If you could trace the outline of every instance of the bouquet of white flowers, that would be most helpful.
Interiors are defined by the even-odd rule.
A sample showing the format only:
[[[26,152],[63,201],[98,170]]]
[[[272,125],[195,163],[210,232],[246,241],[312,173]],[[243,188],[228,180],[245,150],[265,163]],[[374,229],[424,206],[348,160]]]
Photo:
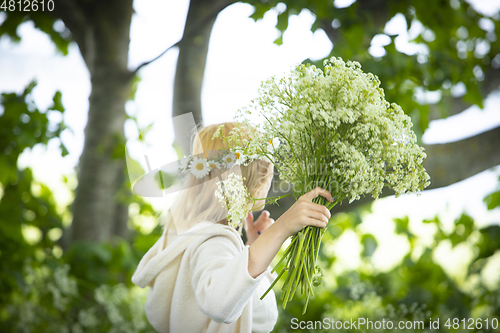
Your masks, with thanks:
[[[423,190],[429,183],[429,176],[421,165],[426,155],[423,148],[417,145],[411,120],[397,104],[390,104],[386,101],[378,78],[372,74],[363,72],[358,62],[346,62],[335,57],[325,61],[324,71],[311,65],[300,65],[284,78],[273,77],[263,82],[257,98],[253,100],[250,106],[240,110],[239,120],[245,122],[246,114],[261,115],[263,122],[249,127],[252,133],[249,140],[237,142],[238,132],[231,138],[235,148],[248,156],[260,156],[272,160],[282,179],[293,184],[293,191],[296,198],[319,186],[330,191],[335,201],[331,203],[322,197],[317,197],[314,202],[325,205],[328,209],[347,199],[351,202],[368,193],[377,198],[385,185],[394,190],[396,195]],[[287,272],[282,294],[283,308],[292,299],[299,284],[306,298],[305,311],[310,297],[313,293],[312,286],[319,283],[320,271],[316,263],[320,244],[325,229],[311,226],[305,228],[293,237],[280,262],[285,262],[285,267],[280,271],[275,283]]]

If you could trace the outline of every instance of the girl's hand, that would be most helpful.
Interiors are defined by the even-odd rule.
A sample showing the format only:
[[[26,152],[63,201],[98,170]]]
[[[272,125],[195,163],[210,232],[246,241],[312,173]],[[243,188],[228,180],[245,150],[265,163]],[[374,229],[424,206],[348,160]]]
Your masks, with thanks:
[[[333,198],[329,192],[319,187],[300,197],[295,204],[291,207],[273,224],[269,224],[263,223],[268,229],[249,247],[248,271],[251,276],[255,278],[266,270],[286,239],[295,234],[306,226],[310,225],[321,227],[325,227],[331,215],[326,207],[312,202],[314,198],[320,195],[333,202]],[[255,227],[264,214],[261,215],[254,225],[254,230],[259,230]],[[252,227],[251,222],[247,226]],[[267,215],[265,219],[269,219]],[[253,218],[249,221],[253,222]]]
[[[244,220],[244,226],[246,231],[247,239],[247,245],[251,245],[259,236],[261,233],[274,223],[274,220],[270,218],[270,214],[268,211],[264,210],[260,215],[258,219],[254,223],[254,218],[251,211]]]
[[[318,187],[301,196],[276,222],[283,230],[286,237],[294,235],[308,225],[324,228],[327,224],[331,216],[330,211],[325,206],[311,202],[313,199],[320,195],[332,202],[333,200],[332,195],[326,190]]]

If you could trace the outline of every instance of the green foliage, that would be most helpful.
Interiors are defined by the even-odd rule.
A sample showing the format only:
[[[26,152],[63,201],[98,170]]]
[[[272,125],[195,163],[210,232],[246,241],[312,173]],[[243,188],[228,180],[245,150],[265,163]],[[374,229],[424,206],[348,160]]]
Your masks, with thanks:
[[[0,26],[0,36],[5,35],[15,42],[19,42],[20,38],[17,32],[18,27],[23,23],[29,21],[33,22],[35,27],[47,34],[54,43],[57,49],[65,55],[68,55],[68,46],[71,40],[71,34],[61,21],[54,17],[40,10],[38,11],[22,11],[16,10],[14,11],[10,11],[4,12],[6,19]]]
[[[9,93],[3,93],[0,98],[0,102],[3,106],[3,112],[0,116],[1,127],[0,138],[0,170],[4,170],[0,174],[0,183],[5,184],[15,183],[17,178],[16,167],[17,160],[19,156],[26,148],[30,148],[37,144],[47,144],[49,140],[59,137],[61,133],[66,127],[63,121],[57,124],[49,126],[49,121],[47,117],[47,112],[57,112],[64,113],[64,108],[61,102],[61,93],[57,91],[53,98],[54,104],[45,111],[40,111],[33,102],[32,91],[37,82],[31,82],[21,94]],[[64,144],[60,142],[61,150],[66,151]]]
[[[335,215],[329,224],[336,224],[325,234],[323,244],[330,244],[348,230],[354,231],[358,235],[363,247],[362,253],[363,263],[359,269],[334,273],[333,267],[336,261],[327,245],[322,247],[320,253],[320,263],[325,275],[322,285],[314,289],[315,295],[309,304],[309,311],[302,316],[302,308],[305,301],[301,295],[289,303],[286,310],[280,309],[279,321],[273,332],[290,332],[293,317],[305,322],[321,321],[325,318],[343,321],[357,320],[361,318],[378,321],[422,321],[426,324],[425,329],[413,329],[408,331],[425,332],[451,332],[444,324],[447,318],[478,318],[487,319],[497,318],[500,311],[500,284],[493,288],[486,284],[481,272],[484,267],[500,250],[500,226],[495,225],[479,228],[471,217],[465,214],[461,215],[455,222],[453,230],[445,231],[438,217],[430,221],[423,222],[435,225],[434,242],[422,250],[420,238],[410,229],[408,217],[395,219],[395,233],[407,238],[410,250],[396,266],[387,272],[377,272],[370,261],[377,248],[377,239],[372,235],[363,231],[362,225],[355,222],[359,217],[359,212]],[[469,264],[463,281],[447,274],[443,268],[436,262],[434,255],[437,248],[448,241],[454,246],[468,246],[475,255]],[[388,332],[393,330],[369,329],[365,326],[357,329],[341,329],[336,331],[347,332]],[[429,326],[429,318],[441,320],[440,328],[431,330]],[[318,332],[322,330],[305,328],[293,330],[299,332]],[[487,329],[483,328],[483,332],[496,332],[491,327]]]
[[[80,294],[79,280],[69,274],[70,266],[54,258],[50,258],[46,262],[38,263],[36,267],[32,267],[27,260],[23,270],[24,279],[18,290],[12,291],[12,299],[10,304],[6,306],[2,315],[10,318],[2,325],[6,332],[89,332],[155,332],[147,322],[142,310],[146,295],[140,288],[129,288],[122,284],[112,286],[104,284],[91,290],[90,297]]]
[[[58,137],[65,127],[63,122],[51,127],[47,118],[47,111],[43,112],[37,109],[32,99],[31,93],[36,84],[32,82],[22,94],[2,94],[0,100],[3,105],[3,112],[0,116],[0,184],[2,191],[0,199],[0,264],[2,275],[2,282],[0,286],[0,305],[8,301],[9,292],[14,289],[22,279],[21,269],[25,258],[39,257],[44,255],[46,248],[53,249],[54,243],[49,236],[50,231],[62,228],[62,219],[58,211],[50,190],[44,185],[33,180],[31,169],[18,170],[17,163],[19,156],[25,149],[30,148],[37,144],[47,144],[49,140]],[[25,239],[24,231],[31,227],[40,234],[35,246]],[[59,112],[65,112],[60,103],[48,109],[51,110],[57,108]],[[57,92],[54,101],[60,100]]]
[[[486,203],[487,207],[488,210],[492,210],[500,206],[500,191],[496,191],[496,192],[490,194],[484,198],[484,202]],[[500,177],[499,180],[500,182]]]
[[[8,93],[1,94],[3,111],[0,115],[0,194],[0,327],[6,332],[154,332],[144,315],[145,290],[132,286],[131,277],[137,266],[139,260],[154,243],[161,233],[161,228],[157,228],[149,235],[144,235],[134,229],[132,238],[137,247],[125,240],[117,239],[108,243],[91,243],[83,242],[73,243],[64,252],[59,243],[64,227],[63,216],[68,214],[67,207],[58,207],[50,189],[33,178],[32,171],[28,168],[21,170],[17,165],[20,153],[37,145],[47,145],[50,140],[60,140],[59,136],[65,128],[64,122],[54,123],[48,120],[48,112],[64,112],[59,91],[54,95],[52,107],[45,111],[40,111],[33,102],[32,91],[36,84],[31,82],[22,94]],[[140,215],[155,215],[151,206],[137,197],[118,193],[124,204],[136,203]]]
[[[482,108],[485,96],[483,92],[491,72],[499,67],[498,58],[500,44],[495,42],[500,35],[500,16],[486,17],[475,11],[472,6],[463,0],[451,1],[357,1],[345,8],[336,8],[333,1],[310,0],[270,1],[248,0],[243,2],[253,5],[255,10],[251,17],[255,20],[261,19],[265,13],[279,4],[286,4],[286,10],[279,14],[276,27],[281,34],[274,43],[281,44],[283,32],[287,29],[289,16],[299,13],[303,10],[309,10],[316,18],[310,30],[323,29],[334,45],[329,57],[335,56],[360,62],[364,71],[376,74],[380,79],[388,100],[395,101],[413,118],[417,134],[421,134],[428,127],[431,106],[439,111],[439,116],[444,117],[463,110],[452,110],[453,99],[459,98],[468,103],[475,104]],[[424,27],[411,43],[419,46],[422,51],[410,54],[397,48],[395,42],[397,36],[390,36],[390,43],[384,46],[385,55],[374,57],[369,51],[374,36],[384,33],[385,24],[397,14],[403,14],[409,29],[415,28],[419,23]],[[460,83],[466,87],[464,96],[452,96],[452,87]],[[427,92],[438,94],[438,102],[434,105],[425,98]],[[322,67],[322,61],[305,60],[306,63],[313,63],[318,67]],[[489,22],[492,29],[487,28]]]

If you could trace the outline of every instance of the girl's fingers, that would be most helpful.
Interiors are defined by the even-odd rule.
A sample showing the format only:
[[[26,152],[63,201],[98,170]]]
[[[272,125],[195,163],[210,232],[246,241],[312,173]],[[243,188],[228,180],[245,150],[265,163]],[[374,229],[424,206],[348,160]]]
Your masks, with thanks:
[[[248,230],[252,230],[254,228],[254,224],[253,220],[254,220],[253,216],[251,212],[249,212],[245,219],[245,228]]]
[[[326,190],[319,187],[316,187],[316,188],[308,192],[301,197],[307,200],[307,201],[311,201],[315,198],[320,195],[324,197],[331,202],[333,202],[333,198],[331,194],[331,193]]]
[[[254,225],[254,226],[260,230],[263,230],[267,228],[274,223],[274,220],[270,218],[269,217],[269,212],[266,211],[265,213],[263,212],[259,218],[257,220]]]
[[[327,224],[326,222],[323,222],[313,218],[310,218],[307,220],[308,224],[306,225],[317,226],[315,227],[325,228]]]
[[[254,218],[252,213],[250,211],[247,215],[246,219],[248,223],[252,223],[254,222]]]
[[[331,214],[329,210],[323,205],[318,204],[314,203],[310,203],[311,207],[311,211],[312,210],[319,212],[329,219],[331,218]]]
[[[270,214],[267,210],[264,210],[260,215],[258,219],[255,222],[256,224],[266,220],[269,218]]]
[[[329,218],[322,213],[320,212],[311,210],[307,212],[308,216],[309,217],[317,220],[323,222],[328,223]]]

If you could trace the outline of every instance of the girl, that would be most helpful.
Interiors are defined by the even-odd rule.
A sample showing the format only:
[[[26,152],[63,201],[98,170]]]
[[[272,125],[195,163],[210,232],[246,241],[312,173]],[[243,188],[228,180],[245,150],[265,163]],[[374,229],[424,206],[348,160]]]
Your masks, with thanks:
[[[325,228],[331,213],[323,206],[311,202],[319,194],[332,201],[331,193],[318,187],[299,198],[296,203],[274,222],[265,210],[255,222],[250,212],[243,222],[248,240],[245,245],[237,231],[228,225],[225,210],[214,195],[218,183],[229,171],[216,162],[209,173],[203,176],[203,165],[187,175],[185,189],[177,196],[176,201],[166,213],[160,217],[160,223],[164,223],[164,231],[161,237],[142,259],[132,279],[134,283],[142,287],[150,286],[145,308],[146,314],[153,327],[161,332],[270,332],[276,323],[278,315],[275,296],[272,291],[261,301],[260,296],[268,289],[274,278],[270,273],[269,265],[286,239],[308,225]],[[239,167],[248,191],[254,198],[265,198],[269,190],[273,174],[273,165],[268,161],[257,159]],[[193,142],[193,155],[202,156],[211,160],[221,158],[226,145],[220,138],[212,138],[220,125],[211,125],[202,129]],[[244,125],[236,123],[224,123],[223,135],[227,136],[232,129],[238,127],[245,136]],[[249,209],[256,210],[264,202],[256,202]]]

